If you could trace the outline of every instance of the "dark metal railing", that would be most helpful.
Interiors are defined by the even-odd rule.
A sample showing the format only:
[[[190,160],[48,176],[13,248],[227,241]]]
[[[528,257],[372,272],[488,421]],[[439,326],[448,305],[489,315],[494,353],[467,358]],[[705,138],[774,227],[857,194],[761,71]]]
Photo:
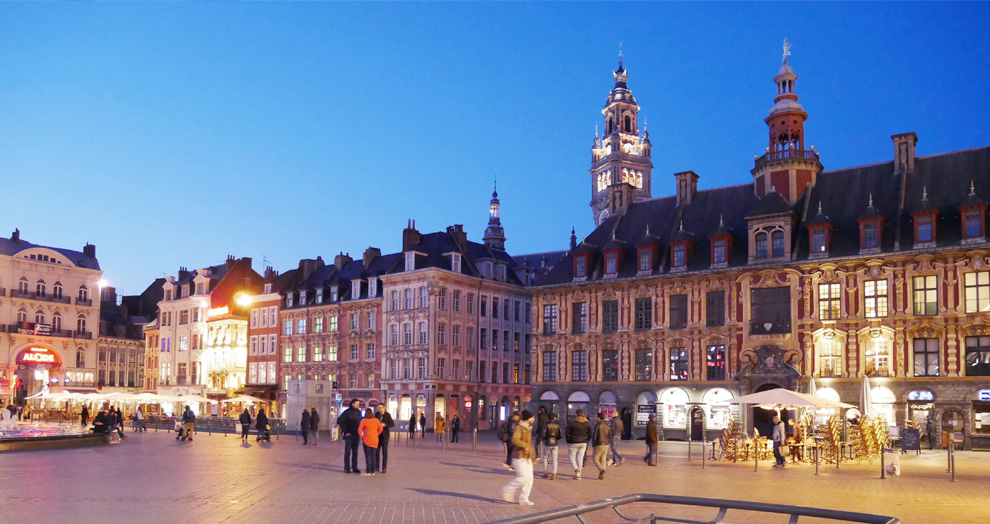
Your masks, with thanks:
[[[722,522],[729,510],[790,516],[790,523],[797,522],[799,517],[805,517],[845,522],[876,524],[899,524],[899,519],[893,517],[844,511],[766,503],[640,493],[557,509],[499,521],[494,524],[537,524],[573,516],[582,523],[587,522],[582,515],[595,511],[611,509],[626,522],[634,523],[653,524],[658,522],[703,523],[717,524]],[[686,519],[681,516],[665,516],[652,513],[648,516],[636,518],[624,515],[618,507],[634,503],[649,503],[673,505],[681,507],[692,506],[718,509],[717,514],[712,518],[697,520]]]
[[[819,160],[819,154],[813,150],[809,150],[787,149],[789,150],[775,151],[768,152],[756,160],[757,164],[779,160],[788,159],[798,159]]]

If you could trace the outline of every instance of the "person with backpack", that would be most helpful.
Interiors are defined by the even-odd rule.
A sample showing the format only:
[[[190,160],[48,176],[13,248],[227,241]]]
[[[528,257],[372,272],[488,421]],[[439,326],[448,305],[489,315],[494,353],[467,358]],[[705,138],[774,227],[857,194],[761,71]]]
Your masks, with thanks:
[[[581,480],[584,458],[587,451],[587,446],[592,434],[591,427],[583,410],[577,410],[574,422],[568,426],[566,437],[566,441],[569,445],[569,457],[574,473],[573,480]]]
[[[512,454],[513,448],[512,437],[515,426],[520,417],[519,412],[513,412],[512,416],[504,421],[498,428],[497,433],[498,439],[505,444],[506,454],[505,468],[510,471],[514,471],[512,464]]]
[[[558,464],[558,443],[562,436],[562,432],[555,413],[550,413],[542,434],[537,436],[542,445],[544,471],[543,476],[544,479],[556,480]],[[553,463],[552,472],[549,476],[547,471],[551,458]]]

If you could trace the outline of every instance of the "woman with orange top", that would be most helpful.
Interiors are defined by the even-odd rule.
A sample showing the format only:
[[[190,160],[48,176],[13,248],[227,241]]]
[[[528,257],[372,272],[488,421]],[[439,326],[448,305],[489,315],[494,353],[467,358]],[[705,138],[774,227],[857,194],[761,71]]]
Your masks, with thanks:
[[[361,475],[365,476],[374,476],[378,466],[378,450],[379,436],[383,431],[383,427],[380,421],[375,417],[374,410],[368,408],[365,412],[365,416],[361,421],[358,428],[358,433],[363,443],[366,462],[366,472]]]

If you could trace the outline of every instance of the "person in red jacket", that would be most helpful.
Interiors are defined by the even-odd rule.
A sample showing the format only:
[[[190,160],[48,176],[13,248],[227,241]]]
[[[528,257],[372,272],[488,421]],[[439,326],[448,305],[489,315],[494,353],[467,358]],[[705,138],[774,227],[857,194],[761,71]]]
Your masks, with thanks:
[[[375,475],[378,465],[378,450],[379,436],[383,431],[383,427],[380,421],[375,417],[374,410],[368,408],[365,412],[365,416],[360,422],[358,429],[358,434],[362,441],[365,454],[366,464],[366,472],[361,475],[368,476]]]

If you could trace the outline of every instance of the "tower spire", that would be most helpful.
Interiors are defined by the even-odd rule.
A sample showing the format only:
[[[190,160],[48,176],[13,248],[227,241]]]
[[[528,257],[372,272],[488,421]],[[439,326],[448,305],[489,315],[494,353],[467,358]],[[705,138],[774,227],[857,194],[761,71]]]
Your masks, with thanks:
[[[497,187],[497,179],[496,179],[489,208],[489,221],[483,239],[485,245],[493,249],[504,250],[505,237],[504,230],[500,222],[500,202],[498,198]]]

